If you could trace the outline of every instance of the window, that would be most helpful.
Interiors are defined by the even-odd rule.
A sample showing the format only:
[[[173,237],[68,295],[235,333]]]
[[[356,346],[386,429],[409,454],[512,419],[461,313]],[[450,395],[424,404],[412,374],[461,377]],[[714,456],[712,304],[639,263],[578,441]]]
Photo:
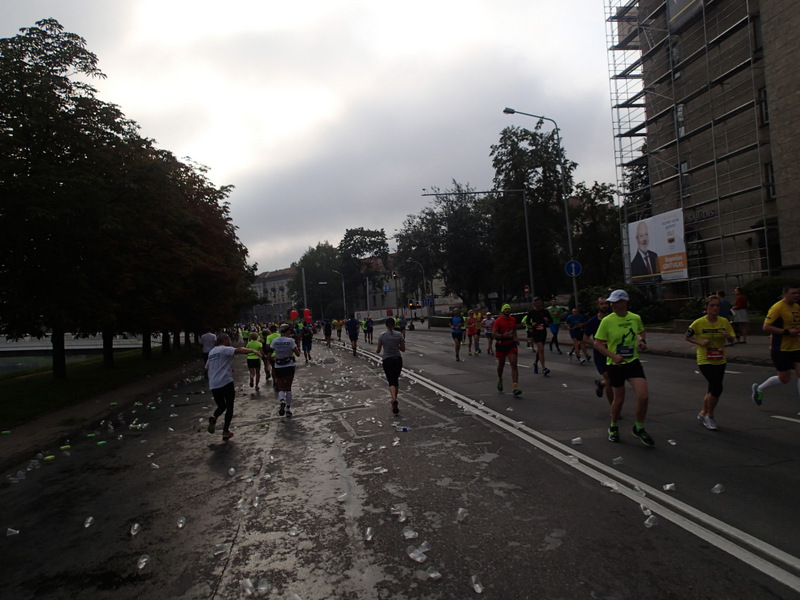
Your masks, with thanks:
[[[758,102],[760,122],[761,126],[765,126],[769,124],[769,110],[767,98],[767,92],[766,87],[763,87],[758,90]]]
[[[768,162],[764,164],[764,184],[768,202],[776,200],[775,180],[773,162]]]

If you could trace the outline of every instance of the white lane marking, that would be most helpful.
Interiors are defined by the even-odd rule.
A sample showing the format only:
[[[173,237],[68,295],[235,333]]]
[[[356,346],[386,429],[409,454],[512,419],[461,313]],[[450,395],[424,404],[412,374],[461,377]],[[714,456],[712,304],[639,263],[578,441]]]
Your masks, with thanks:
[[[617,492],[639,504],[645,505],[654,512],[709,543],[737,558],[795,591],[800,592],[800,577],[765,559],[765,556],[800,573],[800,559],[749,534],[725,523],[638,480],[584,455],[574,456],[572,448],[549,437],[450,389],[415,373],[406,373],[416,382],[449,399],[461,407],[509,432],[567,465],[608,486],[610,477]],[[646,497],[641,496],[633,487],[637,487],[647,493]],[[623,482],[631,487],[619,486],[617,482]],[[748,546],[760,554],[755,553],[742,546]]]
[[[772,418],[788,421],[796,423],[800,423],[800,419],[795,418],[776,415],[772,415]]]

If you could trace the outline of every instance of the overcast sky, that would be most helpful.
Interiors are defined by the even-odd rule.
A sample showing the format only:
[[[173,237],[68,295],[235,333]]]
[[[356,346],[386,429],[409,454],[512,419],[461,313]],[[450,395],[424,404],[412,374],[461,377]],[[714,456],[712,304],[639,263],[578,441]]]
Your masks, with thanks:
[[[108,79],[95,82],[100,100],[116,104],[141,126],[141,135],[155,139],[160,147],[209,167],[209,176],[216,185],[235,185],[230,201],[234,223],[259,272],[285,268],[322,240],[337,246],[347,228],[384,229],[391,238],[408,215],[417,213],[431,201],[421,196],[423,188],[449,188],[453,180],[480,190],[490,189],[493,176],[489,152],[505,126],[535,127],[535,119],[501,113],[505,106],[557,120],[568,159],[578,162],[575,181],[615,183],[603,0],[407,0],[401,4],[377,0],[306,0],[299,2],[264,0],[7,0],[0,3],[0,37],[11,37],[42,18],[55,17],[67,31],[83,36]]]

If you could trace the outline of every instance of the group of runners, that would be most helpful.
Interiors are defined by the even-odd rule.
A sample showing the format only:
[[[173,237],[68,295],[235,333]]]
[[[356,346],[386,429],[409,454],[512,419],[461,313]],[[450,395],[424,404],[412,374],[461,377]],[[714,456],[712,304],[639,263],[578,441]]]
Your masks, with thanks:
[[[633,435],[648,447],[656,444],[644,427],[649,399],[647,380],[638,354],[647,349],[646,334],[640,316],[628,310],[629,296],[625,290],[620,289],[596,300],[596,313],[588,319],[574,311],[564,319],[570,332],[575,354],[582,350],[581,363],[589,359],[587,348],[593,349],[592,360],[600,376],[594,383],[597,397],[607,396],[611,421],[607,433],[610,442],[620,442],[619,421],[626,394],[626,383],[630,384],[635,396]],[[245,347],[233,348],[228,334],[220,334],[207,354],[206,371],[217,408],[209,420],[208,431],[214,433],[217,419],[224,413],[223,440],[233,436],[229,428],[233,412],[234,392],[231,364],[234,354],[247,354],[251,385],[258,390],[260,361],[268,361],[280,402],[279,414],[291,417],[292,385],[296,357],[301,354],[292,326],[285,324],[278,329],[273,325],[262,343],[255,332]],[[738,341],[730,320],[720,315],[724,298],[714,293],[705,299],[705,314],[691,323],[683,338],[696,346],[696,359],[700,372],[707,381],[707,387],[697,419],[706,430],[717,430],[715,411],[722,393],[728,348]],[[518,360],[519,345],[517,321],[509,304],[504,304],[497,316],[470,311],[466,320],[457,309],[449,320],[457,359],[466,334],[470,353],[481,353],[480,340],[482,334],[487,342],[487,353],[495,356],[498,392],[504,389],[503,377],[506,361],[510,366],[513,396],[520,396]],[[765,390],[790,381],[792,369],[800,377],[800,286],[785,286],[782,299],[770,307],[762,328],[771,335],[771,356],[778,374],[751,387],[751,398],[756,405],[762,405]],[[396,318],[385,319],[386,330],[379,336],[376,351],[380,354],[390,393],[392,413],[399,414],[398,394],[403,352],[405,348],[405,331],[398,331]],[[548,330],[554,333],[550,343],[560,354],[555,318],[561,319],[563,312],[557,307],[551,312],[545,309],[540,298],[535,298],[532,309],[522,318],[528,332],[528,344],[536,354],[534,373],[541,364],[543,376],[551,372],[545,366],[544,347]],[[346,331],[355,356],[363,324],[352,315],[340,326]],[[201,338],[205,354],[208,333]]]

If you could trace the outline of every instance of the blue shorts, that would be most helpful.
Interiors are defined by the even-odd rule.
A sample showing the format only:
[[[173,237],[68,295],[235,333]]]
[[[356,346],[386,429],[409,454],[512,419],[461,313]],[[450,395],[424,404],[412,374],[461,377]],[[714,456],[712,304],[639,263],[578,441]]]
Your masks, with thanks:
[[[593,350],[593,357],[594,363],[599,374],[603,375],[607,372],[608,366],[606,363],[606,356],[598,352]]]

